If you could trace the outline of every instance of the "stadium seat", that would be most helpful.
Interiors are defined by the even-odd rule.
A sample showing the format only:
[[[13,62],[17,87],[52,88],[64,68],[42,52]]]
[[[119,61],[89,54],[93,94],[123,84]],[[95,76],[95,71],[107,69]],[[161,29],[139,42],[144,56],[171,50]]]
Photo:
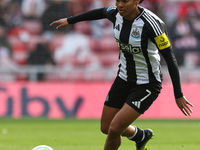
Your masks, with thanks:
[[[23,27],[32,34],[36,35],[40,35],[42,32],[42,26],[41,22],[35,19],[26,19],[28,20],[24,20],[23,23]]]
[[[97,57],[99,60],[100,64],[104,67],[109,67],[116,66],[117,67],[119,61],[118,60],[118,56],[119,54],[115,52],[108,52],[106,53],[99,53],[97,56]]]

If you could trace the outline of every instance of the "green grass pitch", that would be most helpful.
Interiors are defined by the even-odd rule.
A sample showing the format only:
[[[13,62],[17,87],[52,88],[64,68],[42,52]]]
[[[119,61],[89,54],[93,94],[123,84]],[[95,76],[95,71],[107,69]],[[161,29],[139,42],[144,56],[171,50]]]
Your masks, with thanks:
[[[8,119],[10,118],[4,119],[0,118],[0,150],[32,150],[32,148],[38,145],[47,145],[51,146],[55,150],[103,150],[103,147],[106,136],[100,132],[100,120],[87,120],[67,119],[59,120],[37,119]],[[155,135],[153,139],[148,143],[148,150],[200,150],[200,120],[137,120],[134,124],[141,128],[150,128],[154,130]],[[122,138],[122,144],[119,150],[135,150],[135,144],[125,138]]]

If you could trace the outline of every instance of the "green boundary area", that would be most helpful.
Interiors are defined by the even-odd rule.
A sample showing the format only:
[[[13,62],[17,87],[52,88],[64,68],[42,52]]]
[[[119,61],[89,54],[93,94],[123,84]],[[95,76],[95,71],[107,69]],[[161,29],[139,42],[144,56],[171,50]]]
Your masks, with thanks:
[[[47,145],[51,147],[55,150],[103,150],[103,147],[106,136],[100,132],[100,120],[88,120],[68,119],[58,120],[40,119],[30,118],[20,119],[0,118],[0,150],[32,150],[35,146],[40,145]],[[155,135],[153,139],[149,141],[148,146],[148,150],[200,150],[200,120],[138,120],[133,124],[143,129],[146,128],[150,128],[154,131]],[[127,140],[127,138],[122,138],[122,144],[119,150],[135,150],[135,143],[131,141]]]

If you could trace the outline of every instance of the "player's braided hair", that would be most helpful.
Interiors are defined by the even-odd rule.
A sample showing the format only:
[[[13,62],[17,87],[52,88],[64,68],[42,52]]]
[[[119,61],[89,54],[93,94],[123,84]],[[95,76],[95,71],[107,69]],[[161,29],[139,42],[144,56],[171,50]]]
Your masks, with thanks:
[[[140,0],[139,4],[140,4],[145,0]]]

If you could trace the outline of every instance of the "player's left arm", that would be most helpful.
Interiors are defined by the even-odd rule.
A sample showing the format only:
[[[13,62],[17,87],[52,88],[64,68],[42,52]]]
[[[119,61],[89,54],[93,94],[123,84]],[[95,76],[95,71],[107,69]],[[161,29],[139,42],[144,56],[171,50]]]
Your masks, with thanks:
[[[161,54],[164,58],[167,64],[169,73],[171,78],[174,90],[175,100],[176,98],[176,103],[179,108],[184,114],[184,115],[189,116],[191,115],[192,111],[190,107],[190,106],[193,107],[193,106],[186,98],[183,94],[182,92],[180,78],[178,66],[177,61],[173,52],[172,47],[166,33],[165,32],[159,36],[154,38],[158,48]]]

